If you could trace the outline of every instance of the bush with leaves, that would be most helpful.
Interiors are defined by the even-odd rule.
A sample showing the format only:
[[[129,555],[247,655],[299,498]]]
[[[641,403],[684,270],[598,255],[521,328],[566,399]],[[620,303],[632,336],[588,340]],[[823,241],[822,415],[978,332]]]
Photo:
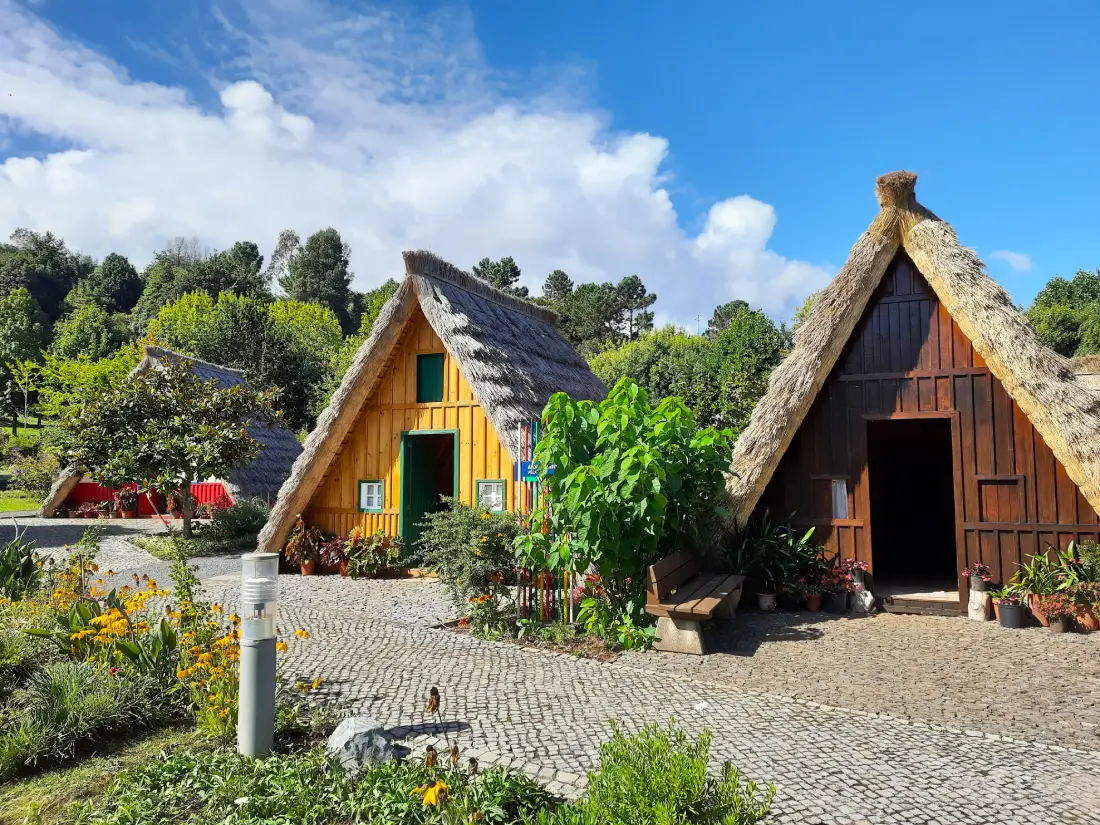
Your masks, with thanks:
[[[503,575],[505,584],[514,582],[516,562],[513,545],[521,527],[516,514],[508,512],[493,513],[452,499],[446,499],[449,508],[426,515],[419,543],[420,551],[416,556],[423,565],[437,572],[459,611],[466,610],[469,598],[483,595],[489,591],[495,577]]]
[[[18,449],[13,452],[10,463],[11,469],[10,487],[40,496],[46,496],[60,471],[60,464],[54,455],[42,452],[26,452]]]
[[[703,543],[712,533],[723,506],[725,474],[731,461],[732,435],[728,430],[698,429],[693,415],[678,398],[667,398],[651,408],[645,391],[630,379],[621,379],[604,402],[575,401],[562,392],[552,396],[544,412],[544,429],[534,453],[547,494],[532,520],[537,529],[519,537],[515,546],[531,567],[583,571],[593,565],[610,589],[627,580],[643,581],[645,568],[659,557]]]
[[[254,537],[262,530],[270,514],[270,505],[262,498],[252,497],[240,499],[228,507],[216,507],[212,510],[210,523],[203,528],[202,532],[205,537],[215,540],[240,539]]]
[[[0,597],[10,600],[17,600],[33,594],[39,589],[42,579],[42,561],[35,551],[35,543],[24,540],[25,530],[21,532],[16,528],[15,536],[0,546]]]
[[[388,536],[382,529],[367,537],[361,527],[357,526],[350,531],[343,548],[348,561],[349,574],[353,577],[375,577],[395,569],[400,562],[401,554],[401,541],[396,537]]]
[[[767,816],[775,790],[772,786],[761,793],[754,782],[744,782],[736,768],[728,761],[723,763],[717,777],[708,773],[711,736],[707,730],[694,743],[670,721],[668,727],[646,726],[636,735],[626,735],[614,724],[612,740],[601,744],[600,769],[591,775],[586,798],[581,806],[591,825],[665,825],[669,823],[729,825],[752,825]]]

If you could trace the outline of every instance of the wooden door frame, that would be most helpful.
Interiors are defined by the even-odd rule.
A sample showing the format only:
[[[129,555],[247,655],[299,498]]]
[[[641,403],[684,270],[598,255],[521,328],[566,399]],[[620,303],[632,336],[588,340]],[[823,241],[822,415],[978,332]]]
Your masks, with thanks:
[[[454,497],[458,499],[459,491],[460,430],[456,429],[430,429],[428,430],[405,430],[401,431],[399,454],[399,471],[400,483],[398,492],[399,496],[399,515],[398,535],[404,542],[405,534],[405,505],[406,497],[405,493],[407,480],[406,469],[406,450],[408,438],[414,436],[443,435],[453,435],[454,465],[453,481]]]
[[[951,436],[955,527],[956,545],[956,575],[958,579],[958,586],[960,607],[965,607],[967,600],[966,583],[959,573],[967,565],[964,526],[965,517],[964,508],[964,488],[960,413],[956,410],[942,411],[876,413],[862,414],[865,443],[869,443],[869,422],[876,421],[926,419],[946,419],[950,420]],[[874,576],[874,562],[873,513],[868,506],[866,525],[867,540],[871,558],[869,563],[870,573]],[[868,451],[868,484],[875,483],[870,474],[869,462],[870,456]],[[868,503],[870,500],[870,490],[868,490]]]

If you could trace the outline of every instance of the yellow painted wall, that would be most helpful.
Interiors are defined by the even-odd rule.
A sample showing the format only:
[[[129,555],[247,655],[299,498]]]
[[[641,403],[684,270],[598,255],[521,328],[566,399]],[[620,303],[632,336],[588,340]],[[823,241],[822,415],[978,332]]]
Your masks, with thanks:
[[[407,324],[396,356],[374,395],[368,400],[312,498],[306,512],[306,519],[326,533],[347,534],[356,523],[369,533],[382,528],[389,535],[399,535],[400,491],[400,448],[402,431],[459,429],[458,498],[473,505],[477,479],[506,479],[506,509],[516,509],[513,462],[455,362],[419,309]],[[416,404],[416,366],[418,354],[445,353],[443,402]],[[358,480],[385,479],[385,510],[381,513],[358,512]]]

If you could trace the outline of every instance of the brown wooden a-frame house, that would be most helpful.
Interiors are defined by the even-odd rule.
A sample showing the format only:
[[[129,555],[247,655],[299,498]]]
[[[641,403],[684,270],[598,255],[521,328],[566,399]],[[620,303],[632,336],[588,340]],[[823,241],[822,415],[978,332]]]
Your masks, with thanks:
[[[811,314],[798,333],[792,354],[773,372],[767,392],[735,447],[730,483],[731,521],[739,525],[767,510],[774,520],[794,512],[797,525],[817,527],[817,536],[830,550],[868,562],[873,586],[879,596],[946,591],[952,611],[968,595],[959,571],[970,562],[986,562],[997,581],[1007,581],[1029,555],[1100,537],[1100,398],[1062,357],[1042,345],[1007,293],[988,276],[974,251],[960,244],[952,227],[916,202],[913,173],[897,172],[879,178],[876,188],[881,210],[833,282],[813,299]]]

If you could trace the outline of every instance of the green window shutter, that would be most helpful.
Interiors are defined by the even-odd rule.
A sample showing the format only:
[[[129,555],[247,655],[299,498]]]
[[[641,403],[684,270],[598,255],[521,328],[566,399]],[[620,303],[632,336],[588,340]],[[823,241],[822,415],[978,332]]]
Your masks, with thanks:
[[[445,355],[441,353],[423,354],[417,356],[417,403],[424,403],[439,402],[443,400],[444,384],[444,367]]]

